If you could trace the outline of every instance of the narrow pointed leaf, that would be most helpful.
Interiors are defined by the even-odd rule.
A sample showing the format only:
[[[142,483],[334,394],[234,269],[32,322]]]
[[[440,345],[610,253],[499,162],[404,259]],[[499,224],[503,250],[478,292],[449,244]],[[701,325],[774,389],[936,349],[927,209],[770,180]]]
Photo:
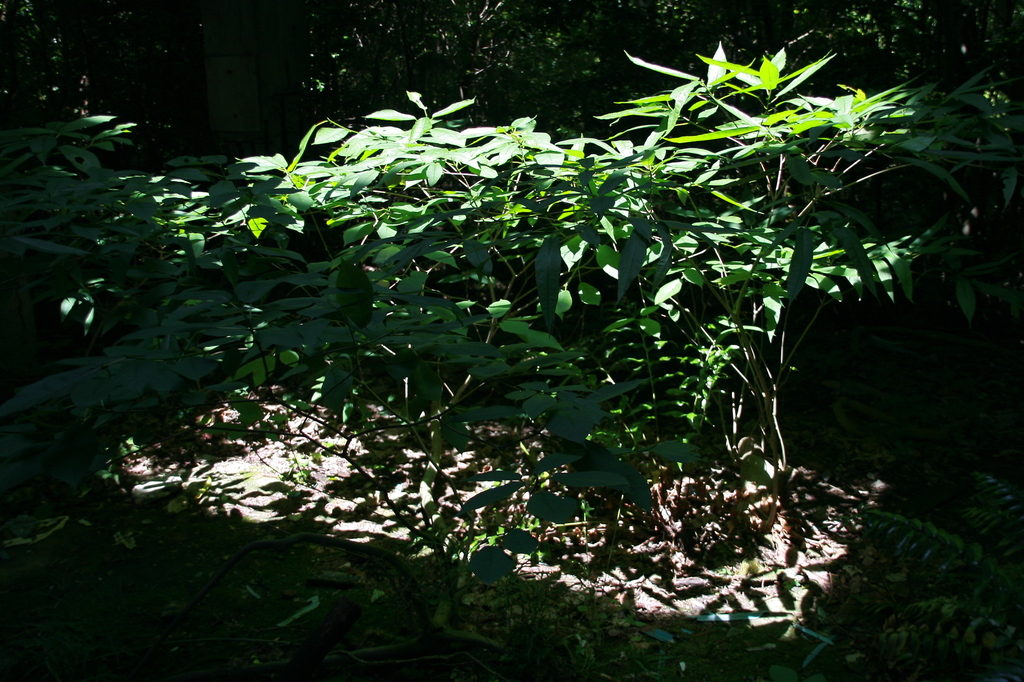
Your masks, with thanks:
[[[787,297],[791,302],[796,298],[805,283],[813,261],[814,246],[812,233],[806,228],[801,227],[797,231],[793,258],[789,264],[786,287]]]
[[[696,80],[695,77],[689,74],[666,67],[661,66],[650,63],[626,53],[626,54],[630,61],[637,65],[659,73],[679,78],[683,78],[692,80]]]
[[[956,294],[958,302],[970,325],[976,308],[976,296],[971,281],[965,278],[959,278],[956,283]]]
[[[638,231],[634,230],[623,247],[618,268],[617,300],[621,300],[629,286],[637,276],[646,260],[648,248],[648,243]]]
[[[454,103],[432,114],[432,118],[438,118],[453,113],[469,106],[475,103],[475,98],[471,98]]]
[[[562,262],[559,239],[555,236],[549,236],[543,241],[535,261],[536,279],[539,299],[547,329],[551,329],[554,322],[558,300],[560,270]]]
[[[465,502],[460,513],[464,514],[494,503],[512,495],[524,485],[522,481],[514,481],[480,492]]]
[[[870,261],[861,242],[855,234],[846,227],[833,228],[833,232],[839,240],[840,244],[852,261],[860,277],[865,285],[872,294],[876,294],[875,281],[875,270]]]

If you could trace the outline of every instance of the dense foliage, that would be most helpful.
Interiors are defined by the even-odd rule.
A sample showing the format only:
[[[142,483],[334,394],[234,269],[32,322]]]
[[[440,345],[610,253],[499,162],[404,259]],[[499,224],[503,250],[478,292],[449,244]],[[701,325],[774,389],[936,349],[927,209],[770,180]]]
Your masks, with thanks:
[[[671,91],[631,101],[607,118],[634,124],[617,137],[554,139],[524,118],[502,127],[461,127],[444,121],[472,104],[468,99],[432,112],[417,92],[407,93],[418,114],[381,109],[367,118],[385,123],[358,130],[321,124],[308,133],[296,158],[254,157],[225,167],[222,159],[179,158],[161,175],[105,169],[96,154],[126,140],[129,127],[98,117],[2,134],[2,248],[16,257],[6,276],[39,305],[55,306],[85,331],[89,343],[57,372],[25,388],[1,407],[4,488],[44,472],[71,482],[115,457],[126,436],[127,417],[148,410],[200,410],[225,401],[236,409],[237,422],[220,428],[273,432],[281,427],[269,404],[306,416],[338,431],[338,441],[318,443],[325,453],[353,459],[342,431],[364,429],[370,405],[421,434],[432,463],[420,484],[423,518],[408,521],[426,541],[449,547],[453,520],[438,513],[436,465],[445,448],[473,449],[483,438],[475,424],[503,419],[518,429],[533,421],[550,435],[550,450],[512,454],[471,480],[500,483],[466,500],[463,515],[512,497],[525,501],[529,516],[506,519],[503,535],[477,550],[470,565],[484,580],[493,581],[515,566],[508,553],[530,553],[537,545],[530,531],[568,521],[579,509],[570,488],[599,486],[621,492],[630,502],[650,511],[658,456],[677,467],[698,457],[689,440],[709,422],[724,431],[727,455],[741,470],[751,522],[765,530],[774,524],[779,482],[789,466],[778,419],[778,391],[800,339],[821,305],[853,295],[912,296],[917,265],[946,272],[969,319],[979,291],[1019,312],[1021,295],[959,265],[964,254],[942,221],[878,224],[843,199],[873,177],[889,173],[939,185],[967,198],[956,172],[968,164],[1000,177],[1005,203],[1015,197],[1021,121],[1017,108],[991,99],[978,77],[944,97],[927,88],[898,88],[871,96],[856,88],[837,99],[800,95],[800,87],[829,60],[788,71],[785,51],[748,66],[729,62],[721,46],[700,77],[632,58],[633,63],[681,83]],[[332,149],[324,158],[304,160],[309,146]],[[658,371],[652,355],[680,369],[673,374]],[[658,414],[675,415],[671,429],[656,424]],[[607,365],[608,340],[612,341],[619,364]],[[610,427],[610,409],[622,417]]]

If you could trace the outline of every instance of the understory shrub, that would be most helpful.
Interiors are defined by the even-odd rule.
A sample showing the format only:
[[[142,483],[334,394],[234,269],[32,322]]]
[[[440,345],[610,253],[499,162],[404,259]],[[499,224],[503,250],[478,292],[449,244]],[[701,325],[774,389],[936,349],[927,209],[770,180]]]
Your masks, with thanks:
[[[877,177],[924,174],[945,190],[966,197],[955,176],[963,166],[985,166],[1004,183],[1006,202],[1017,194],[1019,108],[991,99],[980,75],[946,97],[925,88],[900,87],[871,96],[853,87],[837,98],[800,95],[798,87],[830,59],[788,71],[784,51],[750,66],[730,63],[720,48],[702,78],[629,57],[637,65],[676,80],[675,89],[633,101],[602,118],[634,125],[610,138],[553,139],[525,117],[505,126],[458,129],[444,118],[472,104],[470,99],[432,112],[416,92],[408,95],[417,112],[375,111],[362,131],[322,123],[308,133],[296,157],[253,157],[228,165],[220,158],[178,158],[162,176],[108,170],[93,152],[127,140],[127,124],[86,133],[110,121],[103,116],[0,135],[0,247],[9,254],[4,286],[80,325],[87,341],[51,373],[0,406],[0,485],[6,488],[44,472],[72,483],[116,456],[130,415],[169,408],[202,411],[227,402],[238,412],[237,423],[215,428],[277,432],[267,407],[278,404],[334,430],[340,442],[363,427],[360,405],[371,405],[420,437],[430,462],[419,485],[424,517],[413,521],[418,533],[438,545],[450,544],[453,520],[440,513],[437,471],[445,448],[472,449],[485,439],[476,425],[492,420],[543,425],[551,451],[522,450],[459,485],[494,483],[462,504],[463,516],[511,498],[524,502],[527,515],[507,519],[501,533],[476,546],[469,566],[488,583],[514,569],[512,554],[534,552],[540,530],[567,522],[579,511],[573,488],[608,488],[649,512],[657,470],[694,461],[699,455],[687,440],[709,423],[720,429],[752,506],[752,520],[764,530],[774,525],[779,480],[788,467],[777,398],[794,354],[821,305],[853,296],[912,297],[916,264],[948,270],[968,319],[981,292],[1020,310],[1020,295],[977,272],[955,268],[966,253],[945,220],[928,226],[897,218],[881,226],[843,199],[857,186]],[[678,419],[653,439],[640,427],[666,408]],[[324,453],[356,460],[347,448],[318,443]],[[615,368],[599,357],[608,349],[623,357]],[[623,427],[598,429],[612,411]],[[790,315],[798,296],[811,313]],[[655,374],[655,358],[673,370]]]

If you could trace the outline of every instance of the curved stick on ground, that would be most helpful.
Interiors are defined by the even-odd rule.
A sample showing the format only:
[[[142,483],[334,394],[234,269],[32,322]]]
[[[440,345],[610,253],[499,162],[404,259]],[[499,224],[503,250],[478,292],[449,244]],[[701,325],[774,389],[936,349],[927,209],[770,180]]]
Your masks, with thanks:
[[[263,540],[248,544],[235,553],[203,587],[150,647],[128,677],[129,682],[136,679],[141,671],[156,651],[229,571],[249,553],[260,549],[283,550],[299,543],[308,543],[340,549],[359,555],[385,562],[403,578],[405,595],[409,599],[423,636],[439,629],[428,616],[427,605],[418,589],[418,584],[405,562],[393,553],[368,544],[312,533],[299,533],[280,540]]]
[[[342,595],[331,610],[293,654],[282,673],[283,679],[289,682],[305,682],[313,679],[314,674],[333,647],[346,635],[361,613],[359,604]]]

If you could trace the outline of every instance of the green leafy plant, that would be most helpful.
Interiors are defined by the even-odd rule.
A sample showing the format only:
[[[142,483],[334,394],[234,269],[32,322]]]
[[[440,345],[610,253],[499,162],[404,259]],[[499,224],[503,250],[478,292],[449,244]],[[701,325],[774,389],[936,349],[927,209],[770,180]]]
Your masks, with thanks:
[[[462,484],[498,484],[467,499],[462,515],[515,498],[542,524],[564,524],[577,510],[573,487],[608,489],[647,511],[652,504],[648,481],[658,462],[691,463],[698,453],[675,432],[653,443],[641,432],[594,434],[611,413],[632,391],[653,386],[653,407],[672,399],[698,428],[717,402],[728,450],[753,497],[767,497],[760,528],[774,524],[779,482],[788,467],[777,399],[793,353],[823,302],[862,292],[911,295],[914,259],[951,253],[949,241],[911,227],[883,231],[841,197],[878,174],[920,168],[962,194],[951,172],[964,163],[1013,164],[1021,155],[1006,133],[1019,124],[1008,104],[965,115],[958,110],[982,91],[975,81],[951,96],[957,106],[932,103],[930,90],[899,88],[870,97],[858,90],[834,99],[797,95],[795,89],[829,60],[787,72],[784,51],[752,67],[728,62],[720,49],[701,78],[632,58],[634,64],[682,81],[673,91],[636,100],[606,119],[640,124],[612,138],[553,140],[524,117],[507,126],[458,129],[444,119],[472,104],[469,99],[431,112],[418,93],[408,93],[417,115],[384,109],[367,117],[378,124],[357,131],[324,123],[309,132],[295,157],[254,157],[221,169],[213,160],[179,159],[164,176],[110,172],[87,153],[89,145],[107,146],[127,131],[119,127],[90,137],[78,132],[104,120],[11,133],[3,150],[2,245],[26,265],[16,276],[41,304],[61,304],[94,335],[91,351],[62,362],[70,367],[25,388],[0,408],[5,456],[0,475],[7,487],[44,471],[72,481],[114,455],[124,417],[173,404],[183,410],[230,404],[238,422],[217,428],[281,435],[268,405],[316,421],[341,448],[314,444],[361,467],[349,448],[354,432],[401,428],[419,441],[428,461],[418,485],[423,517],[406,521],[420,537],[455,554],[465,550],[440,506],[440,462],[446,448],[468,449],[482,443],[481,421],[545,429],[545,453],[518,450]],[[628,328],[662,344],[659,353],[696,362],[698,379],[666,388],[633,361],[626,372],[589,373],[594,336]],[[469,566],[489,583],[511,570],[526,538],[479,547]],[[88,271],[49,285],[49,269],[82,261]],[[980,128],[995,140],[981,152],[962,136]],[[796,297],[810,300],[810,315],[794,315]],[[331,149],[322,158],[305,160],[310,146]]]
[[[925,665],[941,670],[952,659],[963,669],[993,663],[992,674],[1015,669],[1024,650],[1024,641],[1019,636],[1024,606],[1024,595],[1020,587],[1020,564],[1008,558],[1018,548],[1010,538],[1018,537],[1021,530],[1020,507],[1021,493],[1016,487],[983,474],[975,474],[977,493],[981,506],[966,511],[965,518],[975,523],[983,537],[997,537],[994,550],[1003,550],[998,557],[979,542],[971,543],[930,523],[890,513],[874,511],[869,514],[868,531],[878,537],[891,539],[896,556],[916,559],[924,565],[937,567],[940,579],[932,588],[939,596],[928,595],[892,614],[878,640],[879,654],[888,665],[900,669]]]

